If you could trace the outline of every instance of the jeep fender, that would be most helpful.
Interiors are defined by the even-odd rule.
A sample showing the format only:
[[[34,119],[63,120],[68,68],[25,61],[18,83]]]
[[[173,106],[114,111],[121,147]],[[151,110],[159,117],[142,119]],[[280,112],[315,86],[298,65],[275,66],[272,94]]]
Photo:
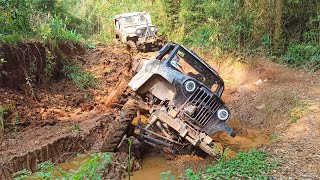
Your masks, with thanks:
[[[148,91],[150,92],[158,98],[162,100],[171,100],[173,97],[175,93],[175,89],[172,83],[173,83],[174,77],[174,71],[171,69],[167,67],[161,66],[162,62],[158,60],[152,60],[148,63],[144,65],[140,71],[135,75],[129,83],[129,87],[134,91],[138,92],[139,93],[144,93]]]

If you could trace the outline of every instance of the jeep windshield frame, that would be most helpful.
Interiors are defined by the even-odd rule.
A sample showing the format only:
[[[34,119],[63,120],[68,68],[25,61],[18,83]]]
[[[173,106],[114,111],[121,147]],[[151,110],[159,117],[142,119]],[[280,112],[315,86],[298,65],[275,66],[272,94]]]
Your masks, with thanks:
[[[222,94],[224,90],[224,83],[222,79],[214,69],[210,66],[203,60],[194,52],[190,50],[179,44],[172,43],[168,43],[160,50],[156,56],[156,59],[161,60],[165,58],[164,63],[169,66],[174,68],[180,71],[169,62],[174,61],[175,56],[179,55],[181,57],[180,55],[182,52],[183,56],[183,60],[201,75],[201,76],[205,78],[202,80],[196,79],[205,85],[210,89],[215,85],[217,85],[218,86],[214,89],[214,93],[220,97],[221,97]]]
[[[144,26],[151,25],[151,17],[149,15],[145,14],[137,14],[135,15],[120,17],[120,22],[124,28],[136,26]]]

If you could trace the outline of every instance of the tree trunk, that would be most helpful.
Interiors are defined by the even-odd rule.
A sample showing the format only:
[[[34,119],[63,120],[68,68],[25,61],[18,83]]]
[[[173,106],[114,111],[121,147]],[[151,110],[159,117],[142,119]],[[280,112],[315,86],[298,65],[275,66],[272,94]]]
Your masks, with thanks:
[[[280,44],[281,44],[281,40],[282,26],[282,12],[283,0],[274,0],[275,10],[275,16],[274,21],[275,19],[274,34],[274,39],[273,37],[274,43],[274,48],[275,52],[278,52]]]

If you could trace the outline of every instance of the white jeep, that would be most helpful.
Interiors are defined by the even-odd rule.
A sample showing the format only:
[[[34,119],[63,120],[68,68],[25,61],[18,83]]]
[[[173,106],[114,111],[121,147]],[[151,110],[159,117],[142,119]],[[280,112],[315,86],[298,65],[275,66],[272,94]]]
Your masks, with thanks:
[[[115,33],[115,37],[123,43],[127,44],[127,48],[131,51],[138,51],[136,50],[145,51],[152,47],[162,47],[163,43],[157,36],[157,29],[152,23],[150,14],[146,12],[128,12],[130,13],[125,13],[117,15],[114,18]]]

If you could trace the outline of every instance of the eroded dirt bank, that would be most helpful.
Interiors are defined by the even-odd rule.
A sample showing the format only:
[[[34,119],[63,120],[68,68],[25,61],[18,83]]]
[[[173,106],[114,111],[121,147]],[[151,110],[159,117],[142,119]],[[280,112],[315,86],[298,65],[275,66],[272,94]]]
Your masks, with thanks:
[[[33,88],[36,98],[24,90],[25,82],[12,80],[14,86],[6,86],[6,84],[2,84],[0,90],[0,105],[6,105],[10,104],[10,109],[6,110],[4,115],[5,129],[1,136],[0,149],[0,179],[11,179],[11,173],[25,168],[31,170],[35,170],[35,164],[45,161],[50,160],[56,163],[65,161],[77,153],[92,151],[99,151],[101,146],[102,140],[108,131],[108,124],[115,118],[116,110],[109,107],[117,101],[117,96],[124,91],[130,78],[131,56],[124,49],[113,46],[108,47],[99,47],[86,53],[77,53],[70,57],[76,63],[80,63],[83,69],[92,73],[99,82],[98,88],[92,89],[82,89],[77,86],[67,77],[63,77],[58,80],[46,83],[40,83]]]

